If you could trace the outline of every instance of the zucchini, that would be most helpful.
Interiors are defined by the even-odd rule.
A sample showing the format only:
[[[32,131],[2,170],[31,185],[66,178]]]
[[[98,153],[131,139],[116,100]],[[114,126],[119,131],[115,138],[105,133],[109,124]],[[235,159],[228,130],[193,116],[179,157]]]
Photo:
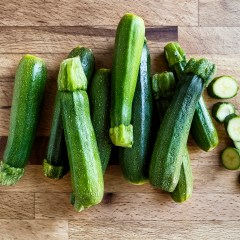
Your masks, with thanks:
[[[83,69],[88,81],[87,84],[89,86],[91,82],[92,76],[92,75],[94,71],[95,60],[94,55],[92,50],[88,48],[80,46],[77,46],[69,53],[68,58],[73,58],[79,56],[81,61],[81,66],[82,64]]]
[[[65,144],[64,132],[62,124],[62,120],[60,108],[60,101],[59,92],[57,92],[55,99],[53,118],[52,123],[48,144],[47,149],[46,156],[43,162],[43,171],[44,175],[50,178],[56,179],[60,179],[66,174],[69,169],[69,162],[67,157],[66,142]],[[87,78],[88,86],[94,69],[94,56],[92,50],[87,48],[78,46],[69,53],[68,58],[76,57],[79,56],[81,60],[81,64],[84,72]]]
[[[95,135],[91,120],[88,96],[84,90],[87,82],[87,80],[82,68],[81,62],[79,57],[64,60],[61,64],[58,79],[58,88],[60,92],[60,97],[63,125],[66,142],[70,168],[72,186],[71,203],[73,204],[76,211],[81,211],[91,206],[98,204],[102,200],[104,191],[104,186],[101,162],[99,154]]]
[[[229,136],[233,141],[238,142],[240,141],[240,116],[239,116],[234,113],[226,117],[225,120],[224,125],[225,123],[225,128]]]
[[[41,59],[32,55],[27,54],[21,59],[16,72],[10,120],[9,134],[6,147],[4,153],[3,160],[0,167],[0,184],[5,185],[14,185],[24,175],[24,168],[27,164],[34,140],[38,123],[40,110],[42,104],[47,74],[45,62]]]
[[[219,141],[217,131],[212,120],[205,103],[203,97],[201,96],[197,105],[192,122],[191,129],[191,133],[198,146],[205,151],[209,151],[213,149],[218,145]],[[185,77],[184,70],[186,66],[187,61],[186,60],[186,55],[184,51],[178,43],[171,42],[165,46],[164,50],[166,58],[168,62],[169,66],[174,72],[177,78],[180,82],[184,82]],[[208,85],[208,83],[205,84]],[[201,69],[200,70],[201,73]]]
[[[223,165],[226,169],[231,170],[236,170],[240,168],[240,150],[232,147],[227,147],[222,153],[221,157]]]
[[[177,91],[175,91],[173,98],[163,118],[157,137],[154,147],[150,164],[149,177],[151,184],[156,187],[169,192],[173,192],[177,185],[179,178],[183,152],[186,146],[189,132],[195,108],[204,88],[204,85],[210,81],[215,71],[215,65],[206,59],[194,60],[196,59],[191,59],[185,68],[186,74],[185,80],[178,87]]]
[[[158,111],[160,111],[160,115],[164,116],[176,88],[176,84],[174,76],[171,72],[164,72],[160,74],[155,74],[152,78],[152,84],[155,100],[159,106]],[[177,186],[171,194],[172,199],[177,202],[181,202],[185,201],[191,197],[193,189],[193,182],[191,165],[188,150],[186,145],[183,151],[182,160],[182,164],[179,178]]]
[[[217,121],[221,123],[223,123],[225,119],[227,116],[236,112],[235,106],[231,103],[225,102],[218,102],[213,105],[212,114],[213,118]]]
[[[105,173],[111,154],[112,149],[112,145],[111,141],[109,137],[110,117],[110,86],[111,74],[109,69],[99,69],[95,74],[92,81],[90,88],[90,92],[89,97],[91,109],[91,116],[92,122],[95,132],[97,142],[102,166],[103,173]]]
[[[227,99],[232,98],[237,95],[237,94],[239,87],[237,81],[233,78],[229,76],[222,76],[215,78],[207,88],[208,93],[210,97],[220,99]]]
[[[240,150],[240,141],[235,141],[233,142],[235,147]]]
[[[183,151],[182,160],[182,164],[180,172],[179,180],[177,185],[173,192],[171,194],[172,199],[176,202],[183,202],[187,200],[192,196],[193,188],[193,182],[192,171],[189,153],[188,152],[187,148],[186,146],[184,153]]]
[[[132,115],[132,122],[131,122],[134,127],[133,132],[134,139],[134,144],[132,148],[119,148],[119,155],[120,165],[124,176],[130,183],[139,185],[143,184],[147,181],[148,177],[148,168],[150,159],[151,141],[152,136],[151,131],[153,109],[152,92],[151,88],[150,75],[151,68],[150,63],[150,55],[148,47],[146,41],[143,47],[140,64],[137,83],[136,90],[133,102]]]
[[[144,42],[145,28],[143,19],[133,14],[125,14],[118,25],[116,34],[114,52],[114,57],[112,71],[111,94],[111,114],[110,112],[111,126],[109,132],[112,143],[117,146],[126,147],[131,148],[133,143],[133,126],[131,125],[132,109],[132,104],[136,86],[141,57],[142,50]]]

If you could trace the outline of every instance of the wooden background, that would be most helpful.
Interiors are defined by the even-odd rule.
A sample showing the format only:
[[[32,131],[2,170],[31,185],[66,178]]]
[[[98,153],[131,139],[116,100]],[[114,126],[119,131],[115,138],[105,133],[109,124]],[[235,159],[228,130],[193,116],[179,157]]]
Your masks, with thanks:
[[[231,144],[222,125],[216,123],[220,138],[220,145],[213,152],[205,153],[190,139],[189,146],[192,161],[194,180],[194,193],[190,200],[182,204],[175,204],[167,193],[154,189],[148,184],[141,186],[130,185],[123,179],[118,165],[110,165],[105,176],[105,195],[102,204],[78,214],[69,203],[70,183],[69,174],[60,181],[49,180],[43,176],[40,165],[45,152],[51,122],[53,102],[56,89],[56,80],[59,64],[73,47],[80,44],[92,48],[95,54],[97,67],[111,67],[115,30],[121,16],[126,12],[134,12],[145,19],[152,60],[152,72],[166,70],[166,65],[163,60],[163,46],[169,41],[178,40],[190,58],[202,56],[212,59],[218,66],[218,75],[229,74],[240,80],[240,0],[167,0],[99,1],[55,0],[38,1],[34,0],[16,1],[1,0],[0,5],[0,159],[2,157],[7,138],[15,71],[20,58],[26,53],[32,53],[46,60],[49,71],[46,93],[38,133],[30,161],[25,174],[20,183],[13,187],[0,187],[0,239],[59,239],[197,239],[239,239],[240,203],[240,195],[239,172],[231,172],[223,169],[219,161],[219,154],[224,147]],[[204,94],[209,109],[217,101]],[[231,100],[239,109],[239,95]]]

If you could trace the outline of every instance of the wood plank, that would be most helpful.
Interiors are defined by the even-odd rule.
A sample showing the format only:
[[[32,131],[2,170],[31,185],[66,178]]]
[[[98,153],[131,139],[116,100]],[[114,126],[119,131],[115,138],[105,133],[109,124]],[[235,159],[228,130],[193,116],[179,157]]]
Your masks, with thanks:
[[[206,194],[211,193],[240,194],[239,181],[239,171],[229,171],[225,170],[222,166],[210,166],[208,163],[208,159],[205,159],[205,166],[201,165],[195,165],[192,160],[193,166],[194,188],[194,193],[204,193]],[[42,193],[49,192],[53,193],[58,192],[58,193],[71,191],[71,187],[70,174],[66,175],[63,179],[59,180],[53,180],[48,178],[43,175],[41,166],[31,165],[26,167],[26,172],[21,181],[14,186],[8,187],[4,186],[0,186],[0,192],[18,192],[35,193],[33,192]],[[130,184],[123,178],[121,170],[119,165],[109,165],[107,170],[105,174],[105,192],[110,193],[151,193],[162,192],[153,188],[149,183],[139,186]]]
[[[8,82],[14,82],[15,73],[19,62],[23,55],[22,53],[4,54],[4,53],[0,55],[0,60],[1,64],[0,69],[0,85]],[[37,53],[36,55],[44,60],[46,63],[48,71],[48,81],[56,83],[56,78],[57,80],[59,66],[62,60],[66,58],[68,54],[68,52],[64,53]],[[167,65],[165,59],[164,60],[163,48],[159,48],[158,50],[150,49],[151,55],[151,69],[154,74],[157,71],[163,71],[167,69]],[[103,53],[98,53],[94,52],[95,60],[95,69],[102,68],[111,68],[112,64],[113,54],[112,52],[101,54]],[[69,49],[69,51],[76,45],[74,45]]]
[[[179,37],[178,39],[181,45],[186,51],[187,53],[196,54],[224,54],[229,55],[240,54],[240,27],[230,27],[232,28],[226,27],[179,27]]]
[[[236,26],[240,26],[240,17],[239,13],[240,11],[240,7],[239,0],[230,0],[232,1],[224,0],[200,0],[199,3],[199,25],[202,26],[227,26],[231,27]]]
[[[123,0],[116,2],[112,1],[101,0],[97,2],[84,0],[80,2],[76,0],[71,0],[67,1],[61,0],[57,2],[53,0],[43,1],[30,1],[32,0],[19,1],[13,0],[10,4],[5,0],[0,2],[0,13],[1,17],[0,24],[2,26],[37,26],[41,25],[46,26],[62,26],[66,25],[70,26],[87,25],[97,26],[102,25],[111,25],[116,26],[120,20],[121,16],[127,12],[133,12],[142,17],[147,25],[172,25],[197,26],[198,22],[198,1],[196,0],[189,1],[183,0],[178,0],[177,5],[175,0],[164,0],[160,1],[156,0],[138,1],[123,1]]]
[[[168,194],[154,193],[117,193],[105,194],[105,197],[102,203],[97,206],[91,208],[80,213],[75,212],[69,201],[69,193],[36,193],[35,208],[35,213],[36,219],[79,219],[92,221],[92,220],[115,221],[127,221],[170,220],[181,221],[185,220],[194,221],[201,219],[203,221],[221,220],[224,221],[240,221],[240,212],[236,210],[240,208],[240,194],[214,194],[210,193],[206,194],[194,194],[190,200],[181,204],[174,203]]]
[[[84,236],[84,240],[91,240],[98,236],[98,238],[103,239],[107,238],[117,240],[123,240],[127,239],[136,240],[142,239],[153,240],[159,239],[164,240],[183,240],[201,239],[236,240],[239,233],[239,228],[236,221],[188,221],[123,221],[119,222],[105,221],[91,221],[71,220],[69,223],[69,240],[76,240],[80,239]]]
[[[40,240],[44,239],[51,240],[67,240],[68,238],[68,222],[63,220],[53,220],[55,221],[49,220],[0,220],[1,230],[1,236],[0,238],[4,240],[23,240],[21,239],[30,240],[34,239],[36,240]]]
[[[1,205],[0,212],[0,219],[34,219],[34,211],[35,213],[34,206],[34,193],[13,192],[0,192],[0,207]]]
[[[80,44],[87,47],[92,48],[95,53],[111,53],[113,48],[116,29],[112,27],[102,26],[104,27],[80,26],[76,26],[74,27],[0,27],[1,34],[0,37],[0,53],[20,53],[24,54],[29,53],[35,54],[40,53],[67,53],[75,46]],[[149,41],[149,46],[156,51],[168,41],[172,41],[177,39],[177,27],[157,27],[146,28],[146,36]]]

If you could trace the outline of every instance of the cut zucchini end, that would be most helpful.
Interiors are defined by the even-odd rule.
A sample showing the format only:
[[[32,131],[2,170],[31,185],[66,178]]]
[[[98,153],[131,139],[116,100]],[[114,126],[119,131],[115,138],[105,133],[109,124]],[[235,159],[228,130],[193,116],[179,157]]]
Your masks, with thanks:
[[[60,68],[58,76],[58,90],[61,91],[67,91],[86,90],[87,88],[87,79],[82,66],[80,58],[77,56],[78,57],[70,58],[65,60],[60,64]]]
[[[230,170],[236,170],[240,168],[240,151],[238,149],[231,147],[227,147],[222,153],[221,157],[223,166],[227,169]]]
[[[175,64],[182,61],[186,62],[186,55],[184,51],[179,44],[180,43],[174,42],[169,42],[164,48],[165,58],[166,58],[170,68]]]
[[[42,165],[43,169],[43,172],[46,177],[53,179],[61,179],[67,172],[66,168],[63,166],[56,166],[49,164],[47,160],[45,158]]]
[[[0,184],[3,185],[9,186],[14,185],[19,181],[24,174],[24,168],[16,168],[9,165],[3,162],[1,162],[0,169]]]
[[[131,124],[127,126],[126,126],[123,124],[120,125],[116,127],[110,128],[109,132],[110,138],[113,144],[117,146],[129,148],[132,148],[133,142],[133,127]]]

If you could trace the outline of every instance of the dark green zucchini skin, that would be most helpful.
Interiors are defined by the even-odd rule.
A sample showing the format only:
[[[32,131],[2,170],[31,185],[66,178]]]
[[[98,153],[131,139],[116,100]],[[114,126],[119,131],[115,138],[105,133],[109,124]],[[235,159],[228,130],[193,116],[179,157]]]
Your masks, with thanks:
[[[197,105],[192,122],[191,133],[198,146],[205,151],[210,151],[218,145],[219,141],[217,131],[204,101],[203,97],[201,96]],[[165,55],[170,67],[174,72],[176,77],[180,82],[185,80],[185,75],[184,70],[187,63],[185,53],[178,43],[169,43],[165,48]]]
[[[135,15],[127,13],[123,16],[118,25],[116,34],[114,52],[112,72],[111,91],[111,111],[110,115],[111,121],[111,127],[109,131],[110,137],[114,145],[118,146],[131,148],[133,143],[133,126],[131,125],[132,111],[132,104],[134,96],[137,80],[141,56],[144,41],[145,31],[145,27],[143,19]]]
[[[162,121],[154,147],[150,164],[149,175],[150,181],[152,185],[168,192],[173,192],[177,185],[178,184],[182,162],[182,156],[186,147],[189,132],[190,128],[196,105],[200,97],[203,90],[203,82],[201,78],[192,74],[187,74],[184,82],[175,93],[171,102]]]
[[[13,96],[10,120],[10,126],[7,144],[4,152],[3,161],[0,168],[0,183],[3,185],[13,185],[21,178],[24,173],[24,167],[27,165],[30,154],[35,136],[39,119],[39,116],[42,103],[47,75],[47,69],[44,61],[43,60],[32,55],[25,55],[20,61],[16,72]]]
[[[99,69],[95,74],[92,80],[90,87],[89,95],[91,116],[92,122],[94,129],[98,146],[102,167],[103,173],[105,173],[109,160],[111,155],[112,147],[113,146],[109,137],[110,119],[110,102],[111,96],[110,91],[111,73],[109,69]]]
[[[152,78],[152,83],[154,95],[155,102],[157,102],[159,115],[163,118],[164,115],[168,108],[175,90],[176,90],[176,86],[175,79],[169,72],[165,72],[160,74],[155,74]],[[179,179],[177,186],[171,194],[172,199],[176,202],[181,202],[185,201],[191,197],[193,189],[193,184],[192,171],[190,159],[188,151],[187,146],[183,149],[182,162]]]
[[[43,171],[44,175],[50,178],[57,179],[61,178],[68,172],[69,168],[69,163],[68,159],[63,127],[62,122],[60,107],[59,91],[57,91],[55,99],[54,110],[51,129],[45,158],[43,162]],[[69,53],[68,58],[78,57],[79,55],[83,69],[88,81],[88,85],[91,80],[92,74],[94,70],[94,60],[95,62],[94,56],[92,50],[84,47],[78,46]]]
[[[139,70],[137,83],[132,109],[132,125],[134,126],[133,131],[134,143],[132,148],[119,148],[119,156],[120,164],[124,177],[130,182],[134,184],[141,184],[145,183],[148,178],[148,168],[150,160],[151,154],[151,136],[152,138],[151,130],[153,110],[153,104],[151,84],[150,75],[151,70],[150,59],[150,55],[148,47],[146,41],[142,51],[140,66]]]

